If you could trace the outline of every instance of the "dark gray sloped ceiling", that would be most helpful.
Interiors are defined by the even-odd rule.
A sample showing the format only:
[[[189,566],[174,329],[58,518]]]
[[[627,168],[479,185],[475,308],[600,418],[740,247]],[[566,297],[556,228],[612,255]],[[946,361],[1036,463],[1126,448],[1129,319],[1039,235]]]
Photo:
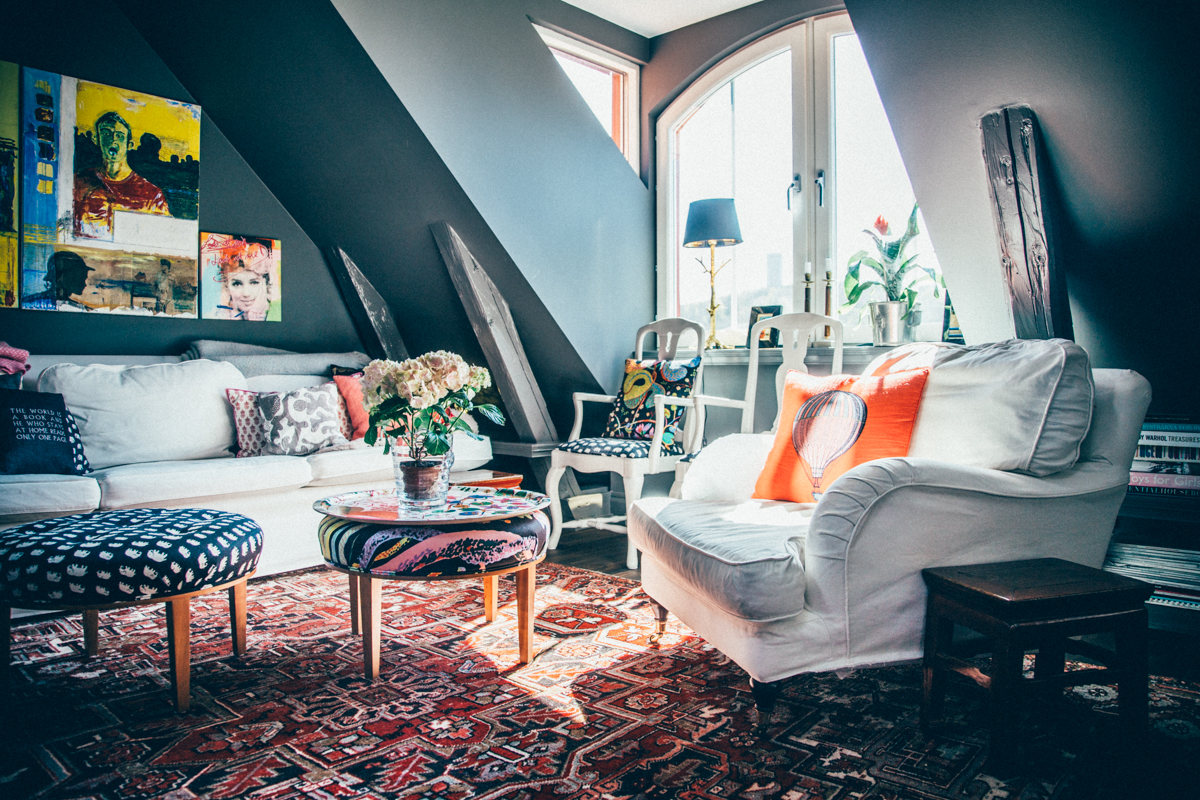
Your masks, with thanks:
[[[161,4],[147,0],[116,0],[129,19],[316,244],[342,246],[389,302],[411,352],[453,348],[479,364],[483,358],[428,227],[434,221],[447,220],[459,233],[506,297],[557,425],[565,432],[570,423],[570,391],[599,389],[599,380],[612,384],[637,326],[651,313],[652,249],[649,219],[641,219],[643,244],[629,247],[630,235],[608,230],[626,221],[609,210],[625,200],[607,194],[610,182],[584,160],[569,160],[566,147],[544,156],[536,147],[574,138],[576,130],[543,113],[535,119],[539,128],[489,145],[490,180],[508,183],[483,201],[497,221],[485,218],[447,163],[331,3],[323,0],[244,4],[230,1]],[[441,99],[464,132],[487,130],[510,137],[515,120],[537,110],[535,100],[482,117],[471,103],[473,77],[442,85]],[[462,40],[452,31],[427,29],[420,14],[412,23],[443,50],[490,47],[467,29]],[[525,75],[519,68],[515,76],[529,96],[539,96],[540,70]],[[510,56],[499,41],[496,64],[479,55],[477,70],[494,71]],[[626,271],[643,273],[643,285],[624,290],[618,279]],[[537,169],[533,180],[523,173],[546,159],[562,169]],[[534,219],[514,234],[513,225],[525,213]],[[580,226],[585,209],[593,221],[586,233]],[[515,7],[507,18],[529,25]],[[527,42],[537,61],[547,55]],[[618,251],[599,245],[611,238]],[[515,247],[497,238],[503,230]],[[604,280],[593,274],[603,265]]]
[[[1195,98],[1200,72],[1194,50],[1200,2],[1143,3],[1132,0],[990,0],[986,3],[943,0],[847,0],[846,4],[861,41],[970,342],[1007,338],[1012,331],[981,153],[979,118],[1002,105],[1028,104],[1038,116],[1061,211],[1058,228],[1077,341],[1089,351],[1096,366],[1137,369],[1151,381],[1155,395],[1152,412],[1200,415],[1194,384],[1200,363],[1196,341],[1200,276],[1196,253],[1196,220],[1200,218],[1200,150],[1195,143],[1200,115]]]

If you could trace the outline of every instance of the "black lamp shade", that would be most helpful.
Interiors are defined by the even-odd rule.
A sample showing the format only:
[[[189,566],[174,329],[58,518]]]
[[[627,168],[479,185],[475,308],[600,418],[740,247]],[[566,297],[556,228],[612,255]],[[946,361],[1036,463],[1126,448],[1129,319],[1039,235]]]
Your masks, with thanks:
[[[707,247],[711,244],[718,247],[735,245],[743,241],[739,226],[733,198],[714,198],[694,201],[690,203],[683,242],[683,247]]]

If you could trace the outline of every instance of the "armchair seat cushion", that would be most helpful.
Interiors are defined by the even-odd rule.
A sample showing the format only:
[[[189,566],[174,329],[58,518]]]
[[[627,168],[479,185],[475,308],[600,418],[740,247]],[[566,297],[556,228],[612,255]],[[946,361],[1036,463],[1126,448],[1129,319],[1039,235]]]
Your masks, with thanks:
[[[721,610],[744,620],[762,622],[793,617],[805,609],[804,544],[814,504],[754,500],[738,503],[692,501],[658,497],[639,500],[631,506],[629,534],[635,546],[671,576],[672,580]]]
[[[588,455],[608,456],[612,457],[644,459],[649,458],[651,441],[645,440],[619,439],[604,438],[582,438],[559,445],[557,449],[566,452]]]

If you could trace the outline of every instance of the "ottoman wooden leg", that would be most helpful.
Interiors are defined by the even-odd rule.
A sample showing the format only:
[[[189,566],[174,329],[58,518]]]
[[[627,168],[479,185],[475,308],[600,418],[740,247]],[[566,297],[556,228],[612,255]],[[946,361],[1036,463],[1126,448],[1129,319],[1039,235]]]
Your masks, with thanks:
[[[84,631],[85,654],[88,658],[97,656],[99,652],[99,639],[98,620],[99,612],[95,609],[86,609],[82,611],[82,619]]]
[[[516,583],[518,628],[520,663],[527,664],[532,661],[534,607],[534,603],[536,579],[536,566],[531,564],[526,568],[515,572]]]
[[[940,719],[943,713],[946,688],[946,670],[939,667],[938,660],[939,653],[948,650],[953,643],[954,625],[953,621],[942,617],[937,613],[936,598],[931,598],[927,607],[924,644],[922,701],[920,717],[920,726],[923,733],[930,734],[934,721]]]
[[[486,576],[482,578],[483,586],[484,612],[486,622],[494,622],[497,616],[498,596],[498,576]]]
[[[228,588],[230,620],[233,652],[237,655],[244,655],[247,651],[246,628],[247,621],[246,604],[246,595],[247,583],[245,579]]]
[[[1118,678],[1118,704],[1120,720],[1132,747],[1140,745],[1148,728],[1148,613],[1144,608],[1132,614],[1116,631],[1116,657],[1120,672]]]
[[[167,601],[166,606],[167,629],[172,686],[174,690],[177,711],[181,713],[186,712],[190,706],[190,598],[184,598]]]
[[[1022,672],[1024,652],[1015,636],[1002,635],[997,637],[992,657],[990,697],[992,708],[992,728],[990,742],[991,757],[990,764],[997,769],[1006,770],[1012,767],[1017,748],[1017,725],[1019,717],[1019,689],[1023,677]]]
[[[381,581],[365,575],[357,578],[359,593],[359,611],[361,618],[361,624],[363,647],[364,673],[365,677],[372,680],[378,676],[380,668],[380,628],[381,606]]]
[[[349,598],[352,635],[357,635],[361,633],[361,617],[359,607],[359,585],[358,576],[349,573],[348,578]]]
[[[11,655],[11,607],[4,605],[0,605],[0,687],[7,686]]]

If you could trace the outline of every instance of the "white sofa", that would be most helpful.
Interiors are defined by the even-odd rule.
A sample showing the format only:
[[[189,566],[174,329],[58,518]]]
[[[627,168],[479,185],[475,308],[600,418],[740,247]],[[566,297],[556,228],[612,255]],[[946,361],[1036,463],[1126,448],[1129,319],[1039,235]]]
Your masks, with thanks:
[[[207,508],[238,513],[254,519],[265,532],[258,576],[308,567],[323,563],[316,532],[320,518],[311,505],[326,496],[362,489],[390,489],[394,484],[391,457],[358,441],[354,448],[299,456],[274,455],[235,459],[236,435],[224,388],[246,388],[256,391],[288,391],[329,381],[321,375],[264,375],[246,378],[231,363],[206,361],[182,361],[176,357],[32,356],[22,389],[33,390],[55,383],[46,370],[59,364],[104,365],[96,383],[112,385],[113,373],[121,365],[124,379],[118,392],[89,391],[85,372],[74,371],[65,400],[78,419],[90,416],[89,424],[80,424],[85,452],[96,470],[85,476],[47,475],[0,475],[0,530],[37,519],[128,507]],[[455,437],[456,469],[473,469],[491,459],[490,442]]]
[[[913,348],[932,367],[907,456],[862,463],[835,480],[815,505],[750,498],[775,434],[735,434],[710,443],[693,462],[678,499],[650,497],[632,505],[628,535],[642,554],[641,581],[646,592],[661,608],[671,612],[747,672],[758,695],[763,686],[800,673],[848,669],[915,659],[921,657],[926,593],[920,570],[928,567],[1056,557],[1096,567],[1102,564],[1129,478],[1129,469],[1151,393],[1147,381],[1133,371],[1091,368],[1073,343],[996,344],[985,348]]]

